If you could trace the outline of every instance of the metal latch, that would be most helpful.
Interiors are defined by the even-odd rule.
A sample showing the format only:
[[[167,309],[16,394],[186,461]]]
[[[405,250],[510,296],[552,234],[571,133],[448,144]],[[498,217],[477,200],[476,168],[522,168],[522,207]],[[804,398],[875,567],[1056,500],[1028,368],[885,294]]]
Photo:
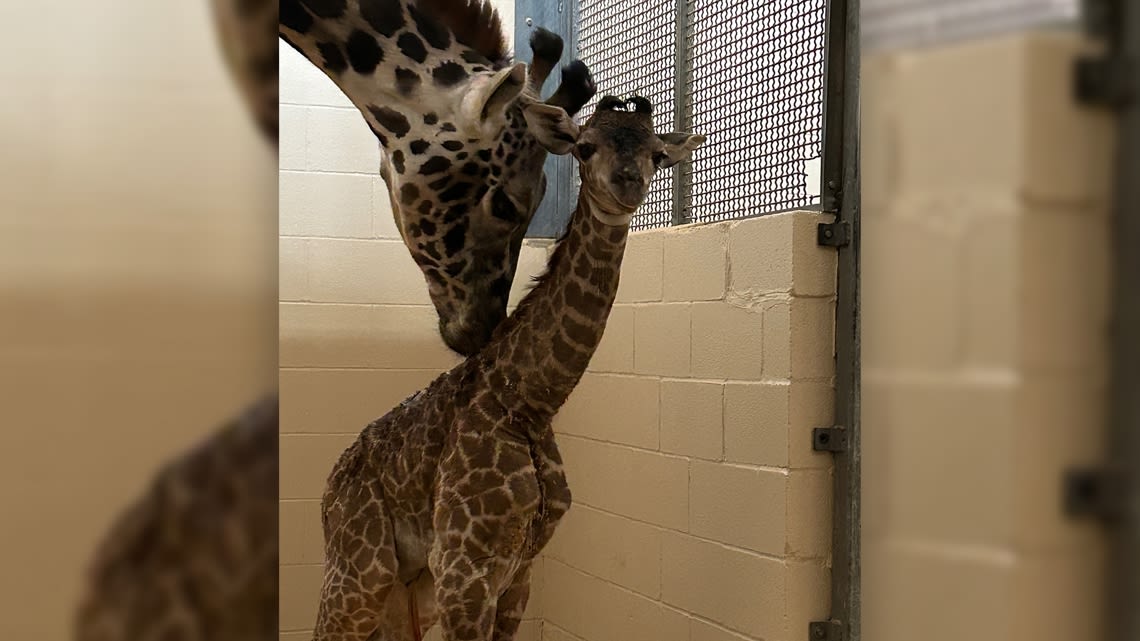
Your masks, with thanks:
[[[1113,522],[1123,517],[1127,506],[1127,486],[1125,474],[1107,467],[1084,467],[1069,470],[1065,475],[1063,483],[1063,509],[1068,516],[1075,519],[1092,518],[1107,522]]]
[[[1106,57],[1102,58],[1083,57],[1076,60],[1074,70],[1074,90],[1077,100],[1084,104],[1117,108],[1130,104],[1134,98],[1135,88],[1133,84],[1132,63],[1126,59]]]
[[[849,242],[849,225],[843,221],[838,221],[831,223],[819,223],[817,231],[817,244],[822,246],[841,247],[846,246]]]
[[[844,452],[847,448],[847,434],[845,429],[841,425],[836,427],[818,428],[814,428],[812,432],[812,439],[813,451]]]
[[[833,620],[828,621],[817,621],[809,623],[809,641],[843,641],[844,637],[843,627],[839,621]]]

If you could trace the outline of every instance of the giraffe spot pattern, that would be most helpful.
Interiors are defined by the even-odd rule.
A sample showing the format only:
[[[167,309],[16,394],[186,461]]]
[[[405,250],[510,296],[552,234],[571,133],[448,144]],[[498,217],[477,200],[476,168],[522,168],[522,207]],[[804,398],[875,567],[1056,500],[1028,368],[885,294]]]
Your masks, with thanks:
[[[465,69],[459,64],[452,61],[447,61],[436,67],[432,72],[435,83],[443,87],[450,87],[455,85],[466,79],[468,75]]]
[[[466,267],[466,261],[462,260],[459,260],[448,265],[445,269],[448,275],[454,278],[459,276]]]
[[[400,199],[401,203],[407,206],[411,205],[419,196],[419,190],[417,186],[411,183],[406,183],[400,187]]]
[[[380,125],[389,131],[398,138],[405,136],[410,130],[410,124],[408,120],[404,115],[397,111],[388,107],[383,107],[371,105],[367,108]]]
[[[435,223],[429,220],[420,220],[420,226],[425,235],[431,236],[435,236],[437,229]]]
[[[450,151],[457,151],[462,150],[464,146],[462,142],[454,140],[449,140],[442,143],[442,146],[446,149]]]
[[[438,116],[433,112],[427,112],[423,117],[424,124],[429,125],[434,125],[438,123]]]
[[[518,210],[508,196],[502,190],[498,190],[492,195],[491,204],[491,212],[493,216],[502,220],[510,222],[514,222],[520,219]]]
[[[510,288],[510,280],[505,276],[501,276],[493,281],[490,287],[490,292],[493,297],[504,300],[508,297]]]
[[[419,85],[421,81],[419,75],[413,71],[399,67],[395,69],[396,88],[402,96],[410,96]]]
[[[427,52],[423,41],[413,33],[406,32],[397,39],[397,46],[406,57],[418,63],[422,63],[426,60]]]
[[[443,223],[447,225],[451,224],[460,219],[465,217],[469,211],[468,207],[461,205],[455,205],[447,211],[443,218]]]
[[[451,181],[451,176],[446,175],[428,184],[430,188],[435,191],[439,191],[445,188]]]
[[[404,155],[401,150],[395,150],[391,155],[392,163],[398,174],[403,174],[405,170]]]
[[[329,19],[341,17],[345,13],[347,6],[346,0],[301,0],[302,4],[306,7],[315,15],[321,18]]]
[[[440,193],[439,197],[442,202],[450,202],[462,199],[471,191],[472,184],[464,182],[458,182]]]
[[[467,224],[459,220],[453,227],[444,234],[443,239],[446,254],[453,255],[462,250],[465,244],[467,232]]]
[[[438,22],[420,11],[414,6],[409,6],[409,12],[416,25],[417,30],[432,47],[441,50],[446,50],[450,45],[450,32]]]
[[[441,125],[441,130],[445,132],[453,132],[457,131],[455,125],[449,122],[446,122]]]
[[[414,140],[409,145],[409,149],[412,154],[417,155],[422,155],[430,146],[429,142],[422,140]]]
[[[369,25],[381,35],[387,37],[391,37],[405,25],[405,21],[400,0],[371,0],[360,3],[360,12]]]
[[[419,172],[422,175],[430,175],[443,172],[449,169],[452,164],[448,158],[441,156],[433,156],[423,163]]]
[[[288,28],[301,34],[307,33],[311,28],[314,22],[312,15],[303,7],[299,0],[280,0],[279,7],[279,19],[281,24]]]
[[[328,42],[321,42],[317,44],[318,51],[322,58],[324,68],[329,71],[335,73],[342,73],[349,65],[337,44]]]
[[[360,30],[355,30],[349,36],[346,43],[346,52],[350,63],[355,72],[366,75],[373,73],[383,58],[383,53],[374,37]]]

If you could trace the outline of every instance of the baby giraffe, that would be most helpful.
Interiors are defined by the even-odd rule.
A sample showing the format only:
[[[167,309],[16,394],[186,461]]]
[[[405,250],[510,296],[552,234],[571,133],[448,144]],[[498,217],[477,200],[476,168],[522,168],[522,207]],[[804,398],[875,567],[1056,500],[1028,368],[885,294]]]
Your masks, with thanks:
[[[563,109],[538,102],[527,107],[524,117],[540,142],[554,154],[572,153],[579,163],[582,182],[577,207],[545,273],[484,348],[368,426],[340,458],[330,475],[321,507],[325,541],[325,576],[314,638],[318,641],[390,641],[419,638],[425,629],[439,620],[445,641],[509,641],[515,637],[529,595],[531,562],[548,542],[571,500],[551,422],[582,376],[600,340],[615,297],[631,217],[645,198],[655,171],[681,161],[704,142],[704,136],[686,133],[654,134],[650,102],[638,97],[622,100],[607,95],[580,131]]]

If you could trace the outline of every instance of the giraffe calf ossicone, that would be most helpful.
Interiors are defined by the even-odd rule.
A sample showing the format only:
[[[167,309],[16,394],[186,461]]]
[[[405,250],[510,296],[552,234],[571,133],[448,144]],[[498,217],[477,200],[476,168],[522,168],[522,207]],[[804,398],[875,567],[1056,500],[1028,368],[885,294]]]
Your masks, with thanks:
[[[686,158],[705,138],[688,133],[654,134],[650,103],[641,97],[624,101],[607,96],[581,130],[560,107],[534,101],[523,111],[529,130],[550,153],[575,155],[583,179],[577,206],[545,273],[487,345],[366,428],[341,456],[330,475],[321,507],[325,541],[325,576],[314,638],[320,641],[389,641],[411,639],[438,620],[445,641],[507,641],[514,638],[527,603],[532,561],[548,542],[571,500],[551,421],[582,376],[600,340],[614,300],[631,216],[644,199],[655,171]],[[409,599],[413,595],[419,620],[409,620]]]

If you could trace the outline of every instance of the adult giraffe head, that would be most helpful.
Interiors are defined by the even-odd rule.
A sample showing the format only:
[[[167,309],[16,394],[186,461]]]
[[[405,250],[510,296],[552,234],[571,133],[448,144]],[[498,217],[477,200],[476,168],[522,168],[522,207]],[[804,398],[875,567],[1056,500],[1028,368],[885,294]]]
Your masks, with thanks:
[[[427,282],[429,294],[439,316],[439,331],[447,346],[465,356],[482,348],[504,316],[524,234],[547,189],[542,167],[549,149],[538,141],[563,138],[566,119],[552,118],[544,121],[551,129],[538,136],[523,114],[526,107],[541,101],[540,90],[562,54],[563,42],[557,35],[538,28],[531,37],[532,64],[515,63],[507,49],[501,21],[487,0],[281,0],[279,34],[334,81],[362,113],[384,150],[379,172],[387,184],[397,228]],[[596,91],[586,65],[576,60],[563,68],[561,85],[545,103],[574,115]]]

